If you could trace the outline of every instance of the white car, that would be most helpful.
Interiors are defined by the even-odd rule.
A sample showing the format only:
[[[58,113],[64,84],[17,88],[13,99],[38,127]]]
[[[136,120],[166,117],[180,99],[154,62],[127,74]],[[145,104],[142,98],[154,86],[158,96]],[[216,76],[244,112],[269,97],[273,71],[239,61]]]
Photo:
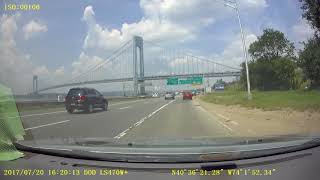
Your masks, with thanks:
[[[166,92],[165,96],[165,100],[170,99],[175,99],[175,96],[173,92]]]
[[[153,93],[152,96],[154,98],[158,98],[159,96],[159,94],[157,93]]]

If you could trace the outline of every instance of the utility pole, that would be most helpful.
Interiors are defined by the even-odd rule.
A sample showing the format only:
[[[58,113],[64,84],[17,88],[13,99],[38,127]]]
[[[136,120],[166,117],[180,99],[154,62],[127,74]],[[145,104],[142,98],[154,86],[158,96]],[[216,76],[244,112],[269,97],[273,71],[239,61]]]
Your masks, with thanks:
[[[124,98],[126,96],[125,89],[125,83],[123,83],[123,92]]]
[[[224,4],[224,5],[229,7],[235,10],[237,14],[238,22],[240,27],[242,43],[244,54],[246,70],[247,88],[247,95],[249,100],[253,99],[252,98],[250,83],[249,71],[248,64],[248,53],[247,51],[245,37],[243,29],[240,15],[239,10],[239,8],[237,0],[232,1],[230,0],[215,0]]]

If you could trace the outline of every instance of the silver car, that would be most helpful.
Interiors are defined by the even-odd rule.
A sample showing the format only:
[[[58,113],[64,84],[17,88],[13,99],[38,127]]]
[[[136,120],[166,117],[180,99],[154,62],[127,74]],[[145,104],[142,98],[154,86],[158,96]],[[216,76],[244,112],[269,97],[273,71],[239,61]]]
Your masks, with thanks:
[[[173,92],[166,92],[165,96],[165,100],[170,99],[175,99],[175,96]]]

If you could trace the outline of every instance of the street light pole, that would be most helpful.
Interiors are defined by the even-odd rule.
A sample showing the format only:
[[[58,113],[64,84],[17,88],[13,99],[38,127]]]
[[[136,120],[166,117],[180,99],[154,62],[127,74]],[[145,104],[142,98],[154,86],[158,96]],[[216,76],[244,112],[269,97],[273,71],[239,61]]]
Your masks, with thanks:
[[[247,91],[248,99],[252,99],[251,89],[250,84],[249,72],[248,63],[248,54],[246,44],[245,37],[242,25],[239,11],[238,4],[237,0],[232,1],[226,0],[218,0],[220,1],[225,5],[235,10],[237,14],[238,20],[239,25],[240,27],[242,42],[243,49],[244,53],[245,61],[246,70],[247,84]],[[235,4],[233,5],[229,4],[231,3]]]
[[[125,87],[125,83],[123,83],[123,92],[124,98],[126,95],[126,93],[125,90],[126,92]]]
[[[248,99],[252,99],[250,83],[249,73],[248,62],[248,54],[246,44],[245,37],[242,25],[239,11],[238,7],[238,3],[237,0],[235,0],[235,9],[237,13],[238,20],[241,32],[243,48],[245,59],[246,72],[247,82],[247,87]]]

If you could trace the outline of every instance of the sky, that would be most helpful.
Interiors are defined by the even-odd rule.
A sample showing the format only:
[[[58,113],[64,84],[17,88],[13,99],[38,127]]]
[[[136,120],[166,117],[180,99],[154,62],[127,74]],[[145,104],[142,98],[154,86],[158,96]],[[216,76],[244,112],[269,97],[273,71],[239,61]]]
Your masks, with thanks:
[[[237,67],[243,62],[243,53],[239,26],[235,10],[224,5],[221,0],[108,0],[104,1],[92,0],[75,1],[39,0],[0,0],[0,83],[12,88],[15,93],[27,93],[32,89],[32,75],[38,75],[41,80],[47,84],[58,84],[69,78],[85,72],[88,68],[106,60],[108,56],[135,35],[142,36],[144,40],[152,42],[168,49],[182,49],[196,55],[209,58],[221,63]],[[302,48],[301,42],[306,40],[312,36],[313,31],[305,20],[301,18],[300,2],[296,0],[238,0],[240,14],[245,32],[247,47],[258,38],[265,28],[273,28],[284,32],[288,39],[295,43],[297,50]],[[4,4],[40,4],[41,8],[39,11],[9,11],[4,9]],[[156,75],[161,71],[157,67],[164,63],[153,60],[153,70]],[[151,60],[145,59],[146,63]]]

